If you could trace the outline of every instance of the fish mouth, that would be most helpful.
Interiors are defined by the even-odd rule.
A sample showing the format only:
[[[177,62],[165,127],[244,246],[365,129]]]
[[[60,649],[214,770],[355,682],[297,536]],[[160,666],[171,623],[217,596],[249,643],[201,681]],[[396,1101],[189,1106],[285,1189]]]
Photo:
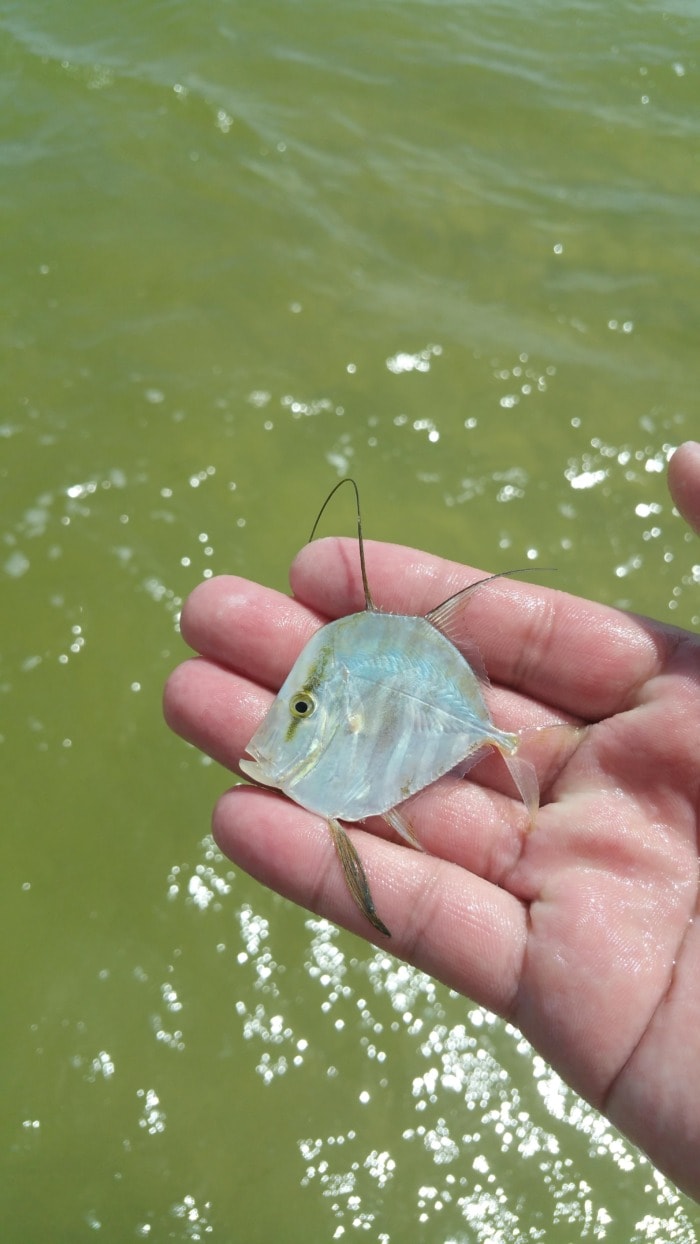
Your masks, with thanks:
[[[255,758],[251,760],[243,759],[239,760],[239,767],[244,774],[259,784],[285,791],[302,778],[315,766],[318,754],[322,747],[321,741],[316,739],[307,753],[291,763],[285,768],[275,768],[269,757],[265,756],[256,748],[249,747],[245,749]]]
[[[266,774],[263,762],[258,760],[241,759],[238,766],[242,773],[257,784],[265,786],[276,786],[277,782]]]

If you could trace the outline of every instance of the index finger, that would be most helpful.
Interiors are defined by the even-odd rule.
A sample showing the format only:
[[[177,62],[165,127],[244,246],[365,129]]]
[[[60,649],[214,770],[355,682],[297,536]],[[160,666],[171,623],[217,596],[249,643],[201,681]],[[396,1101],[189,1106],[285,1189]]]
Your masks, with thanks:
[[[640,687],[659,672],[684,633],[677,629],[559,591],[501,577],[466,598],[458,629],[481,650],[490,678],[560,710],[594,722],[634,705]],[[392,612],[423,614],[483,576],[485,572],[402,546],[365,541],[368,580],[378,607]],[[356,540],[327,537],[303,548],[291,566],[291,584],[297,600],[327,616],[338,617],[362,608],[364,603]]]

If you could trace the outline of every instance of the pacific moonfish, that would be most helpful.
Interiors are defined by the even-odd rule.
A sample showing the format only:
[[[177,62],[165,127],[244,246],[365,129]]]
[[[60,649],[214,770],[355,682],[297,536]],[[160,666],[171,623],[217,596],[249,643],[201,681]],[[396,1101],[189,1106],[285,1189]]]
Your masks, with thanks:
[[[501,752],[533,821],[540,798],[534,768],[516,755],[521,736],[498,729],[492,722],[482,694],[482,682],[448,633],[467,593],[478,585],[471,585],[423,617],[380,612],[374,607],[367,584],[360,530],[360,553],[366,602],[365,610],[326,624],[307,642],[246,750],[253,759],[240,761],[240,769],[257,783],[280,790],[305,809],[326,818],[352,896],[371,924],[382,934],[391,935],[377,913],[360,858],[340,821],[357,822],[378,814],[412,846],[422,849],[404,815],[396,806],[456,768],[463,774],[490,747]]]

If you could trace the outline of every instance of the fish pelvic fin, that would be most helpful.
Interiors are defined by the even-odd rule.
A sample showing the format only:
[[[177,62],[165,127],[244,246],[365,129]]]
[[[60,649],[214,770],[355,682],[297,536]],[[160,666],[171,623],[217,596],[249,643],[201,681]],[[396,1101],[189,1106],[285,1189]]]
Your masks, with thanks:
[[[409,845],[424,853],[424,849],[415,834],[410,824],[403,814],[394,808],[383,814],[383,818],[387,824],[399,834]]]
[[[376,930],[390,938],[390,932],[381,920],[375,908],[364,869],[358,853],[347,833],[335,819],[328,818],[328,824],[336,851],[350,892],[357,906]]]

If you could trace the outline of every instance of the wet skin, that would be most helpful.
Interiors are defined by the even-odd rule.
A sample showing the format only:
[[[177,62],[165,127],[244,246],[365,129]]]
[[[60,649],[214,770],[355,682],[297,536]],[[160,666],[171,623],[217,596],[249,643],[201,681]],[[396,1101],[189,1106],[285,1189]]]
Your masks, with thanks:
[[[527,814],[497,762],[479,765],[479,783],[455,779],[420,793],[412,805],[412,823],[427,855],[401,846],[381,820],[349,832],[362,857],[376,903],[392,932],[391,951],[511,1020],[574,1088],[601,1110],[689,1194],[700,1199],[700,959],[698,823],[700,800],[700,642],[695,635],[555,591],[502,580],[475,596],[464,619],[495,684],[491,704],[498,727],[567,721],[585,727],[581,735],[555,731],[540,737],[531,756],[539,777],[543,800],[535,828],[527,833]],[[182,620],[183,637],[201,655],[176,669],[166,688],[165,716],[177,732],[233,770],[299,652],[320,624],[363,607],[354,541],[325,540],[303,549],[292,567],[293,600],[241,579],[221,578],[201,584],[187,601]],[[301,904],[381,943],[352,901],[324,822],[274,793],[239,786],[222,797],[214,811],[214,834],[223,852],[259,880]],[[367,544],[367,566],[379,608],[422,614],[478,575],[477,571],[401,547]],[[700,447],[690,443],[677,450],[668,473],[674,501],[691,525],[700,528]]]

